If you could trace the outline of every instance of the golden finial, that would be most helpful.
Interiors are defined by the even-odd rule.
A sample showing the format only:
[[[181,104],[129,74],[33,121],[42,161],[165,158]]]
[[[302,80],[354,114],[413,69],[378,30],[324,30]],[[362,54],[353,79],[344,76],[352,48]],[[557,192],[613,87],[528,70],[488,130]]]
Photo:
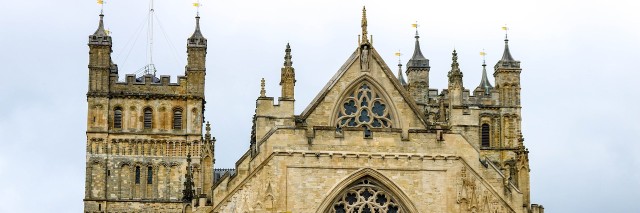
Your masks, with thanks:
[[[261,80],[261,86],[260,97],[266,97],[265,83],[265,79],[263,77]]]
[[[366,10],[365,6],[363,6],[362,13],[362,20],[361,24],[362,30],[362,39],[361,44],[364,44],[369,43],[367,33],[368,35],[367,27],[367,23]]]
[[[413,25],[412,23],[412,27],[415,28],[416,32],[415,33],[416,38],[420,37],[419,36],[418,31],[419,24],[418,26],[418,21],[416,21]]]
[[[502,30],[506,31],[505,32],[505,40],[509,39],[508,38],[508,31],[509,29],[506,24],[502,27]]]
[[[97,0],[97,4],[99,4],[101,8],[100,14],[103,14],[103,12],[105,1],[103,0]]]
[[[199,16],[199,9],[202,5],[200,2],[200,0],[198,0],[192,4],[194,5],[192,6],[196,7],[197,11],[197,16]]]
[[[485,49],[483,49],[480,53],[480,57],[481,55],[483,59],[483,63],[484,65],[485,61],[487,53],[486,54]]]

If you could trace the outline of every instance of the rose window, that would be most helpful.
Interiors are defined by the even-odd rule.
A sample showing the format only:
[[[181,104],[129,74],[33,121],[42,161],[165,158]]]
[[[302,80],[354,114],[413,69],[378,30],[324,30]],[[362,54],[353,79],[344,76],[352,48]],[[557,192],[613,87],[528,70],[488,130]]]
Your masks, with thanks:
[[[343,192],[333,203],[329,212],[332,213],[403,213],[405,212],[401,206],[396,201],[396,199],[375,183],[369,179],[363,179]]]
[[[337,128],[346,127],[363,127],[367,130],[374,128],[391,128],[392,126],[391,117],[388,105],[373,88],[369,86],[369,83],[364,82],[343,100],[338,115],[338,121]]]

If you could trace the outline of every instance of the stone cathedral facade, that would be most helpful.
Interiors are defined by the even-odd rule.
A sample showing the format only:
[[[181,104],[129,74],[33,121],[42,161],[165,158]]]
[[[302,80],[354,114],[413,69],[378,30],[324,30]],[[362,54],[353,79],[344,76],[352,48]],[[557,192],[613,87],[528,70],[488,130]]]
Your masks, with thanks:
[[[366,13],[363,9],[359,42],[352,54],[301,114],[294,114],[295,88],[303,86],[303,82],[296,84],[291,47],[287,43],[280,81],[282,95],[277,99],[267,96],[264,85],[257,98],[249,148],[237,162],[235,169],[214,169],[214,138],[210,135],[210,125],[204,121],[207,40],[200,31],[198,16],[195,31],[187,41],[188,61],[184,75],[171,83],[168,76],[142,75],[126,75],[125,81],[119,81],[118,67],[111,59],[112,37],[105,32],[101,14],[98,30],[89,37],[90,54],[86,153],[85,212],[212,212],[216,213],[285,212],[349,213],[355,212],[423,213],[432,212],[543,213],[545,208],[530,201],[529,160],[521,128],[520,75],[522,70],[519,62],[512,56],[506,38],[504,53],[494,67],[495,87],[490,83],[484,63],[478,87],[465,88],[455,49],[448,73],[448,88],[438,90],[429,86],[430,63],[420,50],[419,37],[416,32],[414,53],[406,66],[406,82],[400,64],[397,77],[378,53],[368,35]]]

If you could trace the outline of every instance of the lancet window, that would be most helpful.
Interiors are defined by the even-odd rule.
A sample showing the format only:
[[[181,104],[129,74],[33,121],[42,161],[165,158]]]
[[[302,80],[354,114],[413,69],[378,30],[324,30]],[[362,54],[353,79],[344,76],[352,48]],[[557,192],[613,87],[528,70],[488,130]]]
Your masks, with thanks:
[[[401,207],[396,198],[389,193],[374,181],[368,178],[364,178],[349,187],[340,195],[334,201],[330,210],[328,211],[331,213],[361,213],[365,212],[372,213],[374,212],[379,213],[405,213],[406,211]]]
[[[140,184],[140,167],[138,166],[136,166],[135,171],[135,184]]]
[[[152,167],[148,167],[147,170],[147,184],[152,184],[153,182],[153,172]]]
[[[182,109],[178,108],[175,108],[173,112],[173,129],[178,130],[182,129]]]
[[[120,107],[116,107],[114,110],[114,118],[113,127],[116,128],[122,128],[122,108]]]
[[[389,106],[379,93],[367,82],[363,82],[346,97],[343,100],[338,112],[337,126],[340,128],[343,127],[364,127],[367,131],[373,128],[392,128],[392,117]]]
[[[483,124],[482,123],[481,130],[481,146],[484,147],[489,147],[490,145],[490,128],[489,124],[485,124],[487,123]]]
[[[152,117],[153,119],[152,109],[150,108],[145,108],[144,111],[143,124],[144,122],[144,129],[151,129],[152,127]]]

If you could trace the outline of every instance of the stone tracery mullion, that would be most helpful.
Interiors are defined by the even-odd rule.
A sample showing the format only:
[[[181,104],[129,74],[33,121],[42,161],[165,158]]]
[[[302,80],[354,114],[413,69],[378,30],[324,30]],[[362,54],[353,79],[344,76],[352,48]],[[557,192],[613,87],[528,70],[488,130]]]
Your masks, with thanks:
[[[341,104],[338,114],[338,119],[337,123],[338,127],[364,127],[368,129],[375,128],[390,128],[392,125],[390,109],[386,101],[384,101],[370,85],[368,82],[363,82],[351,92],[349,96],[344,98]],[[353,113],[348,113],[349,110]]]
[[[404,212],[396,202],[394,198],[388,194],[385,190],[375,185],[369,184],[368,179],[354,186],[353,186],[345,191],[343,195],[339,197],[340,199],[336,200],[332,206],[331,212],[339,213],[360,213],[367,209],[367,212],[374,212],[385,213],[389,212],[396,213],[400,213]],[[350,205],[350,200],[354,201]]]

